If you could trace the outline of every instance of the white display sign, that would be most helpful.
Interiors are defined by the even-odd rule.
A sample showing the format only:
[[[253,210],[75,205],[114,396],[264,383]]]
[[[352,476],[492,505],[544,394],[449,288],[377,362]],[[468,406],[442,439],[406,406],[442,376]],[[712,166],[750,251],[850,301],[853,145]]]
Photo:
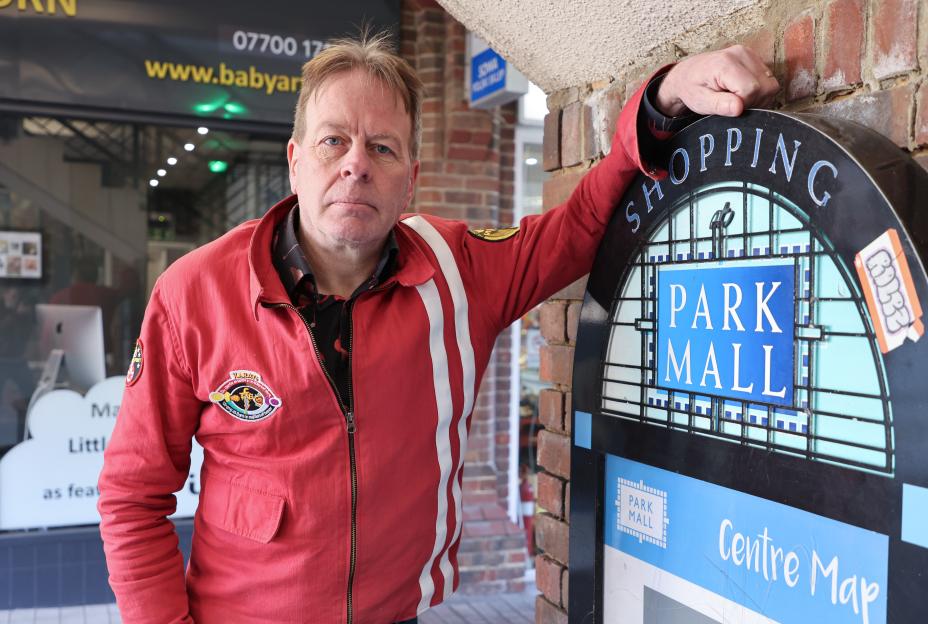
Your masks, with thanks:
[[[97,483],[103,464],[103,452],[112,434],[125,385],[125,376],[113,376],[95,385],[83,396],[71,390],[55,390],[43,396],[36,402],[28,416],[28,427],[32,437],[12,448],[0,461],[0,530],[97,524],[101,521],[96,507],[99,496]],[[177,510],[172,518],[191,517],[195,513],[199,495],[199,476],[203,458],[203,449],[194,440],[191,458],[190,476],[183,489],[176,493]]]

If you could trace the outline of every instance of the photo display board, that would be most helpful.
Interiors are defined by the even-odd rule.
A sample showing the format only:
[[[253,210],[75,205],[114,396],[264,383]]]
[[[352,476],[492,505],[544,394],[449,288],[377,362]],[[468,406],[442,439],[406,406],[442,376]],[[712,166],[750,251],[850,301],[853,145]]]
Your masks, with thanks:
[[[592,270],[582,310],[574,366],[569,622],[639,624],[792,623],[877,624],[921,621],[928,609],[928,382],[928,339],[924,339],[922,301],[928,301],[928,211],[918,203],[928,196],[928,173],[890,141],[861,125],[818,116],[753,110],[736,119],[709,117],[696,122],[670,140],[662,164],[670,174],[658,182],[641,175],[630,187],[612,218]]]
[[[40,279],[42,275],[42,237],[40,232],[18,231],[0,231],[0,278],[19,279]]]

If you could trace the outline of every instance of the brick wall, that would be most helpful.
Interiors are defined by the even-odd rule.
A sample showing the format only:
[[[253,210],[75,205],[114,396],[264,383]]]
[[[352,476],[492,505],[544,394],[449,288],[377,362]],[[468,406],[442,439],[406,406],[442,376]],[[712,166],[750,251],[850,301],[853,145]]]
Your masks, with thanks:
[[[771,2],[765,28],[727,41],[717,41],[711,50],[738,42],[756,51],[772,67],[783,88],[775,107],[793,111],[819,113],[853,120],[884,134],[928,168],[928,43],[928,4],[914,0],[829,0],[807,1],[782,0]],[[541,420],[545,430],[539,434],[539,506],[545,509],[536,519],[536,541],[542,553],[536,558],[538,598],[535,623],[566,623],[570,473],[571,372],[579,306],[584,287],[582,281],[557,294],[543,306],[542,327],[547,344],[541,354],[541,376],[552,386],[541,395]],[[656,67],[676,59],[650,57],[607,80],[550,93],[544,135],[544,168],[553,174],[544,186],[544,210],[549,209],[564,200],[591,165],[609,150],[617,115],[622,105]],[[682,55],[705,50],[685,50]]]
[[[514,147],[516,104],[488,111],[469,109],[465,89],[465,29],[432,0],[404,0],[401,25],[401,53],[415,66],[427,90],[423,101],[421,167],[413,210],[468,222],[475,227],[495,227],[511,224],[513,215]],[[510,401],[510,336],[505,331],[498,341],[475,401],[464,471],[464,522],[462,543],[457,554],[462,583],[461,588],[465,593],[521,590],[527,557],[523,531],[507,520],[506,507],[508,492]]]

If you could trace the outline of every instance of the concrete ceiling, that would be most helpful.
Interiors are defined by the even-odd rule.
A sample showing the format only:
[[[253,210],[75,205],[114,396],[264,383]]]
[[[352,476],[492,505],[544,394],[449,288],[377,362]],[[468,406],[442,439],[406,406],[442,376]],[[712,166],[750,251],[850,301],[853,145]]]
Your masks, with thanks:
[[[446,10],[467,28],[480,36],[547,93],[620,75],[629,67],[645,61],[650,56],[666,56],[677,45],[687,52],[701,49],[724,37],[735,37],[761,27],[767,0],[437,0]]]

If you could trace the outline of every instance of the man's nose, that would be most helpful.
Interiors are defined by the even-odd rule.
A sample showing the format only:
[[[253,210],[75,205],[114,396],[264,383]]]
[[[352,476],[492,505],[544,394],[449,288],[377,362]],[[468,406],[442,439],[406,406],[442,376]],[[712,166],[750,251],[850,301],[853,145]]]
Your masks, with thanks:
[[[372,162],[365,145],[360,143],[354,143],[346,154],[342,161],[340,174],[343,179],[355,179],[359,181],[367,181],[370,179]]]

